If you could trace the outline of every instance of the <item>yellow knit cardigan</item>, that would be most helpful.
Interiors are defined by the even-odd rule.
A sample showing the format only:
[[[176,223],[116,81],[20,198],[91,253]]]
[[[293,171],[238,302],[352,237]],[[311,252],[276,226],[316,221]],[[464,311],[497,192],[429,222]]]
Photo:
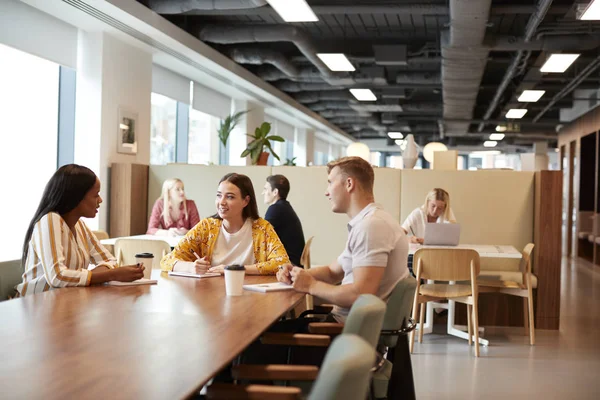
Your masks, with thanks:
[[[197,225],[188,232],[171,253],[167,254],[161,261],[161,269],[165,271],[171,271],[176,261],[193,261],[197,258],[193,255],[194,250],[201,257],[207,257],[211,259],[222,223],[221,219],[209,217],[201,220]],[[284,247],[274,229],[272,225],[266,220],[260,218],[252,222],[252,235],[254,251],[254,257],[257,262],[256,266],[261,275],[274,275],[278,269],[279,266],[290,262],[289,258]]]

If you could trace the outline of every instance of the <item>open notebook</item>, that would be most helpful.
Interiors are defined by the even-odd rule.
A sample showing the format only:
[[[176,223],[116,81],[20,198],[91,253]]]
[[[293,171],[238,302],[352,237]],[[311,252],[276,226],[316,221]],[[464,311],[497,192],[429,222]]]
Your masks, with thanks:
[[[112,281],[106,282],[106,285],[111,286],[127,286],[144,285],[157,284],[157,280],[145,279],[147,278],[142,278],[135,281],[129,282]]]
[[[277,291],[292,290],[294,286],[279,282],[272,282],[274,283],[261,284],[247,285],[243,285],[243,289],[251,291],[264,292],[262,293]]]

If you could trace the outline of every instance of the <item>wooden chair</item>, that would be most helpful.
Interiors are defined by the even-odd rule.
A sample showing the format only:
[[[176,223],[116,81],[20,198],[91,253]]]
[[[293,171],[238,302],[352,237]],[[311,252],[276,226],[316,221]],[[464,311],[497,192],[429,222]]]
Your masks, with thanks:
[[[306,241],[300,260],[300,264],[307,270],[311,268],[310,249],[314,235]],[[306,301],[306,309],[309,310],[313,308],[313,297],[307,294],[305,297]]]
[[[529,334],[531,346],[535,344],[535,336],[533,298],[533,289],[537,287],[537,278],[532,274],[531,267],[531,255],[534,247],[534,243],[529,243],[524,247],[520,264],[520,272],[507,272],[501,271],[494,273],[494,271],[483,271],[478,280],[479,293],[501,293],[509,295],[523,297],[524,320],[525,334]]]
[[[102,230],[98,230],[96,231],[92,231],[92,232],[96,237],[99,240],[109,239],[109,236],[107,232]]]
[[[134,239],[125,238],[121,239],[116,239],[114,247],[118,265],[131,265],[136,263],[135,254],[142,253],[152,253],[154,256],[152,265],[152,269],[159,269],[161,259],[171,251],[171,247],[166,241],[158,240]]]
[[[422,248],[415,252],[413,261],[417,271],[417,287],[415,293],[413,305],[412,318],[416,319],[420,303],[419,338],[419,343],[422,342],[425,307],[427,302],[447,299],[466,304],[468,326],[469,346],[474,333],[475,355],[479,358],[478,307],[478,293],[477,278],[480,272],[480,259],[478,254],[475,250],[467,249],[440,249]],[[421,279],[437,281],[462,282],[458,284],[445,284],[441,283],[421,284]],[[410,348],[411,354],[414,346],[414,338],[415,332],[411,333]],[[461,283],[468,280],[468,284]]]
[[[364,400],[367,396],[371,368],[375,358],[375,349],[363,339],[356,335],[350,334],[344,334],[335,339],[328,350],[321,369],[308,396],[308,400],[329,399]],[[220,399],[233,400],[237,399],[262,400],[298,400],[303,398],[301,388],[261,385],[246,385],[212,384],[207,391],[206,399]],[[310,366],[300,366],[301,370],[315,368]],[[282,366],[289,369],[293,366]]]

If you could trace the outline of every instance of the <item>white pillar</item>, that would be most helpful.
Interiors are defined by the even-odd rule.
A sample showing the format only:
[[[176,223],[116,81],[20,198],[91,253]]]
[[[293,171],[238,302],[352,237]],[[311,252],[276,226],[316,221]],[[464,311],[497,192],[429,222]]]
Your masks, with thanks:
[[[297,128],[295,140],[296,140],[296,148],[298,149],[297,160],[296,162],[298,166],[307,166],[314,161],[314,146],[315,134],[314,130],[303,128]]]
[[[78,58],[76,100],[75,147],[74,159],[76,163],[87,166],[97,174],[101,182],[101,195],[104,201],[96,220],[88,222],[92,228],[108,229],[109,196],[109,168],[112,163],[128,163],[149,164],[150,156],[150,126],[152,79],[152,55],[136,47],[132,46],[104,33],[87,33],[80,30],[78,44]],[[120,108],[136,115],[136,130],[137,154],[118,154],[118,116]]]

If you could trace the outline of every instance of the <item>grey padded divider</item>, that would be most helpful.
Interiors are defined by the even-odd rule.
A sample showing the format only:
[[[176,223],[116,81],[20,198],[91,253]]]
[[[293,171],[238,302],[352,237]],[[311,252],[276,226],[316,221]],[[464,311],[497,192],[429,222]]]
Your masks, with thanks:
[[[13,297],[16,293],[14,287],[19,284],[22,280],[22,273],[21,260],[13,260],[13,261],[0,262],[0,301],[6,300],[9,295]]]
[[[375,360],[375,349],[364,340],[356,335],[348,334],[342,334],[333,341],[327,353],[316,381],[307,399],[312,400],[336,399],[353,400],[364,400],[367,396],[371,369]]]

